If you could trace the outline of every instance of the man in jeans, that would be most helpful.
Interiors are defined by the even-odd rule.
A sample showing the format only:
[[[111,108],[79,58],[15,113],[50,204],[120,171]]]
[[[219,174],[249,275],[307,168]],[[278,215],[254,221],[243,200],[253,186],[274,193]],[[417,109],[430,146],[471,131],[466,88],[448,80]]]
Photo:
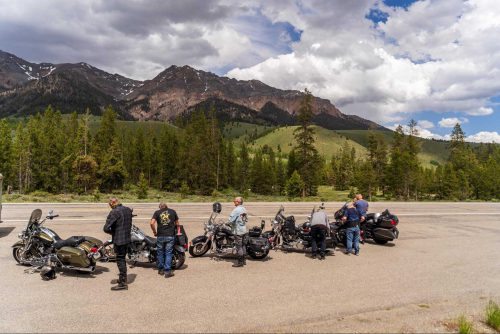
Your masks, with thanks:
[[[324,206],[320,206],[320,211],[313,212],[311,219],[311,225],[312,247],[312,258],[315,259],[317,255],[318,247],[318,242],[320,247],[320,260],[325,260],[326,242],[326,237],[328,233],[329,229],[329,224],[328,217],[324,210]]]
[[[160,203],[159,208],[154,214],[150,222],[150,225],[153,233],[157,238],[157,259],[158,275],[164,275],[166,278],[174,276],[171,266],[173,249],[175,241],[175,234],[176,228],[179,224],[177,212],[167,207],[167,203]]]
[[[132,213],[131,209],[120,204],[117,198],[113,197],[109,201],[109,205],[112,209],[108,215],[103,231],[112,235],[112,239],[116,256],[116,260],[119,271],[118,285],[112,287],[111,290],[128,290],[127,279],[127,274],[126,257],[128,246],[131,241]]]
[[[354,255],[359,255],[359,245],[360,231],[359,227],[360,215],[358,211],[355,207],[353,202],[351,202],[347,205],[347,209],[342,219],[345,223],[346,229],[346,249],[345,254],[349,256],[352,251],[354,245]]]
[[[360,216],[360,230],[362,230],[363,226],[366,222],[366,217],[369,206],[369,203],[365,200],[363,198],[362,194],[357,194],[355,197],[354,201],[354,205]],[[364,244],[364,236],[361,232],[360,235],[360,242]]]
[[[244,243],[246,232],[246,208],[242,205],[243,201],[242,197],[236,197],[233,202],[235,207],[230,215],[228,224],[232,226],[232,231],[235,237],[235,245],[238,257],[238,262],[232,266],[234,267],[243,267],[246,263],[245,257],[246,255],[246,249]]]

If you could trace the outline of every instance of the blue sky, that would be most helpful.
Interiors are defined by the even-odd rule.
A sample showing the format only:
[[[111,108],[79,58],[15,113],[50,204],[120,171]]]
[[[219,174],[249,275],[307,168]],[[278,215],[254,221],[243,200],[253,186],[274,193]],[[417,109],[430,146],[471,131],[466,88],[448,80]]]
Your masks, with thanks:
[[[84,61],[112,73],[117,73],[136,79],[150,79],[171,65],[186,65],[242,80],[257,79],[277,88],[302,90],[308,88],[314,95],[328,99],[344,113],[358,115],[389,127],[415,120],[421,123],[421,136],[429,138],[446,138],[454,121],[459,121],[471,141],[500,141],[500,52],[499,35],[500,1],[496,0],[306,0],[274,1],[186,0],[182,1],[166,0],[107,1],[95,0],[25,0],[21,2],[0,0],[0,50],[13,53],[29,61],[59,63]]]

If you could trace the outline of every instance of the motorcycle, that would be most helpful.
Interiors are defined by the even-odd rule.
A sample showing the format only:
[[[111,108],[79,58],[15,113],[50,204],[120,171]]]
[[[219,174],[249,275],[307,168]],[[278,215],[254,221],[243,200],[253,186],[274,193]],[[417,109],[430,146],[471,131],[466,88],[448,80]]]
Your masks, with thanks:
[[[201,257],[209,251],[217,256],[222,256],[236,253],[235,240],[231,227],[223,221],[216,222],[216,218],[220,213],[222,208],[220,203],[214,203],[212,213],[208,221],[204,223],[205,234],[193,239],[189,247],[189,252],[192,257]],[[261,237],[264,225],[258,227],[254,227],[249,230],[248,236],[244,242],[248,255],[254,259],[262,259],[266,258],[271,247],[267,238]],[[246,216],[242,219],[247,219]]]
[[[362,242],[367,239],[371,239],[378,244],[385,244],[388,242],[398,238],[399,234],[397,227],[399,220],[397,216],[391,213],[387,209],[380,213],[367,213],[366,220],[360,223],[360,237]],[[335,212],[335,217],[336,223],[330,225],[331,229],[337,236],[339,242],[345,245],[346,240],[345,231],[345,227],[343,227],[342,217],[343,217],[347,208],[347,202],[343,207]]]
[[[57,233],[42,225],[48,220],[52,220],[60,215],[54,215],[52,210],[42,221],[42,210],[36,208],[31,214],[27,227],[18,236],[21,240],[17,242],[12,246],[13,250],[13,257],[19,264],[41,268],[50,268],[46,271],[51,271],[54,276],[50,278],[55,278],[55,268],[71,269],[83,272],[93,272],[96,267],[96,261],[102,258],[102,251],[103,243],[98,239],[87,236],[73,236],[67,239],[61,239]]]
[[[273,249],[277,249],[280,248],[284,250],[289,250],[293,249],[300,250],[305,250],[312,247],[312,241],[313,237],[310,233],[311,229],[310,221],[312,214],[316,211],[316,207],[314,207],[311,214],[301,226],[296,226],[295,216],[290,216],[286,217],[284,214],[284,207],[281,206],[271,223],[272,229],[263,233],[262,236],[268,239]],[[329,248],[335,249],[337,242],[336,238],[329,235],[326,236],[326,247]]]
[[[131,234],[131,242],[128,247],[127,254],[128,258],[132,261],[134,266],[139,262],[152,263],[157,263],[157,239],[146,235],[141,229],[134,225],[132,225]],[[185,252],[187,249],[187,237],[185,236],[186,242],[181,245],[177,241],[177,237],[172,254],[172,268],[177,269],[181,268],[185,261]],[[112,240],[109,240],[104,243],[104,254],[106,255],[105,260],[112,261],[116,261],[116,256]]]

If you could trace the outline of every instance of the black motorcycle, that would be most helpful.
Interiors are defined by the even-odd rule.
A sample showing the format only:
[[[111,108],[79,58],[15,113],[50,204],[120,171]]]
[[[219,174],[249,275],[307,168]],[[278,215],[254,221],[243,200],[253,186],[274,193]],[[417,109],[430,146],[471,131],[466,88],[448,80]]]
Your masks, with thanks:
[[[193,239],[189,247],[189,252],[191,256],[196,257],[204,256],[209,250],[217,256],[222,256],[236,253],[235,238],[231,228],[228,224],[223,221],[215,222],[216,216],[220,213],[222,208],[220,203],[213,203],[213,211],[208,221],[204,223],[205,234]],[[249,232],[244,242],[248,255],[254,259],[262,259],[266,258],[271,247],[267,238],[261,237],[264,226],[262,225],[259,227],[253,227]],[[246,214],[243,218],[246,219]]]
[[[316,207],[314,207],[311,214],[305,222],[296,227],[296,221],[294,216],[284,216],[284,207],[280,205],[280,208],[275,216],[274,220],[272,222],[272,230],[264,232],[262,236],[268,239],[273,249],[294,250],[305,250],[312,247],[312,239],[310,221],[312,214],[316,211]],[[326,247],[329,248],[335,249],[337,242],[335,238],[330,235],[327,235],[326,240]]]
[[[127,254],[129,260],[135,265],[139,262],[152,263],[156,263],[157,259],[157,239],[146,235],[141,229],[134,225],[133,224],[131,232],[131,242],[128,247]],[[179,242],[180,238],[176,235],[176,242],[173,249],[172,258],[172,268],[177,269],[181,268],[185,261],[185,252],[187,249],[187,237],[184,233],[180,233],[184,240],[181,245]],[[113,241],[109,240],[104,243],[105,260],[112,261],[116,261],[116,255],[114,251]],[[183,228],[181,227],[182,232],[184,232]]]
[[[372,239],[378,244],[385,244],[388,242],[398,238],[399,234],[397,227],[399,220],[397,216],[391,213],[387,209],[381,213],[368,213],[365,221],[360,223],[360,237],[362,242],[367,239]],[[335,212],[335,217],[336,223],[330,225],[331,229],[335,234],[340,243],[345,245],[346,240],[345,228],[341,218],[344,216],[347,209],[347,203],[343,207]]]

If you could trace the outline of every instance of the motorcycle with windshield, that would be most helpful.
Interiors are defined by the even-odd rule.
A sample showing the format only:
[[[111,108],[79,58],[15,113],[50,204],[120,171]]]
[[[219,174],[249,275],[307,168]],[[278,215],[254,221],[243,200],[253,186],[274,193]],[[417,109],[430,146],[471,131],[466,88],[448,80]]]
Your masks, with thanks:
[[[98,239],[87,236],[73,236],[67,239],[63,239],[53,230],[43,225],[48,220],[52,220],[59,216],[50,211],[48,215],[42,221],[42,210],[36,208],[31,214],[27,226],[18,236],[21,240],[15,243],[12,247],[13,256],[16,261],[23,265],[41,268],[50,268],[46,271],[51,271],[55,278],[55,273],[53,269],[58,268],[71,269],[83,272],[93,272],[96,267],[96,261],[102,258],[102,251],[103,243]]]
[[[216,217],[221,213],[222,208],[220,203],[214,203],[212,213],[208,221],[204,223],[205,234],[195,237],[190,244],[189,249],[190,256],[199,257],[210,251],[217,256],[222,256],[232,254],[236,254],[235,238],[231,228],[227,223],[221,220],[216,222]],[[252,259],[262,259],[266,258],[271,247],[267,239],[261,236],[264,227],[261,223],[261,226],[250,229],[247,237],[244,243],[246,247],[247,253]],[[246,214],[242,219],[247,219]]]
[[[280,208],[271,223],[272,229],[263,233],[262,236],[268,239],[273,249],[292,250],[305,250],[312,247],[312,240],[310,220],[313,214],[317,211],[315,206],[312,210],[311,214],[302,225],[296,226],[296,221],[294,216],[284,216],[284,208],[281,204]],[[326,247],[328,248],[335,249],[337,242],[336,237],[327,234],[326,241]],[[320,207],[321,210],[323,208],[323,204]]]
[[[360,223],[360,237],[362,242],[367,239],[371,239],[378,244],[385,244],[390,241],[397,239],[399,235],[399,231],[397,227],[399,220],[397,216],[393,214],[387,209],[380,213],[368,213],[365,221]],[[340,243],[345,245],[346,239],[345,228],[342,219],[347,209],[347,203],[334,213],[336,223],[331,225],[332,232],[335,233]]]

